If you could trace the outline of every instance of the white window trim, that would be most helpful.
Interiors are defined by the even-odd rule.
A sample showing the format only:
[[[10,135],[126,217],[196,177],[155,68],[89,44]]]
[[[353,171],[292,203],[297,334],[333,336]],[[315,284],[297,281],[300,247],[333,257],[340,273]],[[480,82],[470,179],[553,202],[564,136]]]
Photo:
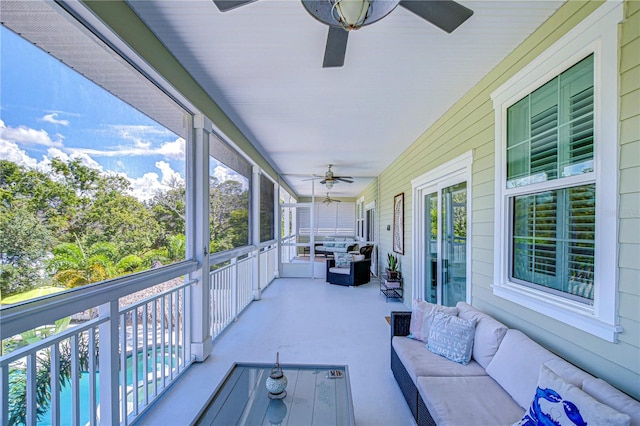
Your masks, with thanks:
[[[452,184],[454,182],[467,182],[467,226],[466,257],[467,261],[466,270],[466,302],[471,303],[472,270],[471,266],[472,262],[471,254],[472,242],[472,178],[473,150],[467,152],[447,162],[416,178],[411,181],[413,201],[414,232],[412,232],[412,253],[413,275],[412,294],[414,299],[422,299],[425,272],[423,258],[425,243],[424,239],[425,231],[425,214],[422,204],[423,197],[435,188]],[[439,248],[442,242],[438,240]]]
[[[605,3],[548,49],[526,66],[492,94],[495,113],[495,230],[494,249],[495,253],[493,294],[612,342],[617,342],[617,334],[623,330],[618,324],[618,266],[618,225],[617,216],[608,214],[618,203],[618,24],[623,18],[623,2],[614,1]],[[514,283],[509,280],[509,233],[508,202],[509,192],[506,188],[506,116],[507,108],[592,53],[594,54],[594,113],[596,205],[596,244],[595,248],[596,266],[594,273],[594,304],[590,306],[542,291]],[[561,179],[563,186],[568,185],[572,178]]]

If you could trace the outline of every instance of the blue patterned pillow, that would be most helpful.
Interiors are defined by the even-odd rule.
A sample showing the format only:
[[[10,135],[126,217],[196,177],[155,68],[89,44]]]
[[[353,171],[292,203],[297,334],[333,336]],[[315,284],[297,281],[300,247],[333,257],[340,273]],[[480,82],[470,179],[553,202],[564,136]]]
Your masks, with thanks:
[[[626,414],[620,413],[612,408],[599,402],[577,387],[567,382],[543,364],[540,369],[537,388],[531,405],[522,419],[512,426],[536,426],[540,425],[575,426],[589,425],[608,426],[628,426],[631,418]]]
[[[434,353],[445,357],[455,362],[466,365],[470,362],[475,334],[476,319],[468,320],[441,312],[436,312],[433,318],[428,338],[427,349]]]
[[[340,268],[349,268],[352,260],[352,255],[348,253],[335,253],[335,267]]]

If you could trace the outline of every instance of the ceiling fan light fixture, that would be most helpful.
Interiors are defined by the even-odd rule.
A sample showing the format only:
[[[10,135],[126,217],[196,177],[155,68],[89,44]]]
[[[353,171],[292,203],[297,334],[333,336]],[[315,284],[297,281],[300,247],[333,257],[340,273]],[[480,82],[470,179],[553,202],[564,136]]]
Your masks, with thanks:
[[[371,13],[373,0],[328,0],[332,5],[331,11],[334,18],[347,31],[358,29],[364,24]]]
[[[327,180],[325,184],[327,189],[330,190],[333,188],[334,182],[331,180]]]

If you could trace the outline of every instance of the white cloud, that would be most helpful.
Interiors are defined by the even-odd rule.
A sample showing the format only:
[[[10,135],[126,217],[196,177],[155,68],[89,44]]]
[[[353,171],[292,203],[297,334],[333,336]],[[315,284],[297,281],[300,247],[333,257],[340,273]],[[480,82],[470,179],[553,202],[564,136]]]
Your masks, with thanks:
[[[7,127],[4,122],[1,122],[0,127],[0,139],[7,140],[20,145],[39,145],[51,147],[63,147],[62,139],[63,139],[61,135],[56,135],[58,139],[54,141],[45,130],[36,130],[25,126],[11,127]]]
[[[155,163],[156,167],[161,170],[162,176],[161,183],[164,185],[169,185],[174,182],[182,182],[185,180],[181,176],[179,172],[174,171],[171,167],[169,163],[163,161],[159,161]]]
[[[159,161],[154,164],[162,172],[162,179],[157,172],[151,172],[145,173],[141,178],[129,178],[126,174],[120,173],[118,174],[128,179],[131,185],[131,189],[130,193],[136,198],[142,201],[148,201],[159,191],[165,191],[171,188],[170,185],[173,182],[182,182],[184,181],[178,172],[173,170],[167,162]]]
[[[62,119],[57,119],[58,114],[59,113],[55,112],[53,113],[47,114],[43,116],[41,120],[47,122],[58,125],[68,126],[70,121]]]
[[[158,152],[168,158],[177,159],[185,159],[185,141],[183,138],[179,138],[174,141],[166,142],[159,148]]]
[[[4,160],[8,160],[19,165],[31,168],[35,168],[38,164],[37,160],[32,158],[23,150],[18,147],[15,143],[5,140],[0,137],[0,159]]]
[[[65,161],[79,159],[83,165],[90,167],[104,173],[104,169],[92,156],[106,156],[143,155],[160,154],[167,157],[184,159],[184,139],[179,138],[174,141],[164,143],[159,149],[151,150],[140,147],[134,148],[128,151],[105,151],[85,149],[64,148],[61,143],[62,137],[60,137],[60,144],[50,144],[41,162],[33,158],[24,150],[19,147],[18,142],[26,140],[28,135],[39,137],[46,141],[48,134],[44,131],[36,131],[23,126],[16,128],[7,127],[0,118],[0,159],[7,160],[29,168],[35,168],[46,172],[50,170],[51,159],[56,158]],[[161,172],[151,171],[138,178],[132,178],[122,171],[116,173],[129,181],[131,185],[131,195],[142,201],[150,200],[157,191],[170,189],[170,185],[175,182],[185,182],[180,173],[172,169],[169,163],[165,161],[157,161],[154,166]],[[222,179],[229,178],[224,168],[220,167],[217,175]],[[124,162],[117,160],[117,165],[124,169]],[[19,140],[9,139],[20,136]],[[105,173],[114,173],[110,170]],[[46,145],[44,142],[39,145]]]
[[[156,155],[161,155],[167,158],[182,160],[185,158],[185,141],[183,138],[179,138],[174,141],[165,142],[158,148],[151,148],[146,144],[141,142],[133,147],[120,147],[115,150],[103,150],[88,148],[75,148],[73,152],[80,152],[97,157],[147,156]]]

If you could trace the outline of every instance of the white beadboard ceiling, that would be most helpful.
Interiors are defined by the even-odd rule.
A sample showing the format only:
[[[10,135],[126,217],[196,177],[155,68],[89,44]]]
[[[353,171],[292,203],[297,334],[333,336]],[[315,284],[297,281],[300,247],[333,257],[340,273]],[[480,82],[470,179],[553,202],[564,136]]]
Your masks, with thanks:
[[[129,0],[133,9],[247,137],[265,156],[299,196],[311,195],[311,182],[303,179],[313,174],[323,175],[328,164],[334,164],[334,174],[356,177],[354,184],[338,183],[330,192],[332,196],[343,197],[355,196],[459,99],[564,3],[560,1],[460,1],[475,14],[452,34],[448,34],[400,7],[379,22],[350,33],[344,67],[323,70],[322,63],[328,28],[311,17],[298,0],[261,0],[224,13],[219,12],[212,0]],[[324,195],[326,190],[316,184],[316,193]]]

